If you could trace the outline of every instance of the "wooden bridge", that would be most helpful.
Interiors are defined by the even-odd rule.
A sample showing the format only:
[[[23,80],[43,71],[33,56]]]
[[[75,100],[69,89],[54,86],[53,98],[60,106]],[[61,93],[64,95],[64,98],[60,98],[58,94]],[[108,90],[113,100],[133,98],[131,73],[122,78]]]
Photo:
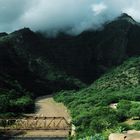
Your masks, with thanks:
[[[27,117],[19,119],[14,118],[6,119],[0,119],[0,131],[7,131],[14,130],[18,131],[18,130],[22,131],[23,129],[23,131],[34,130],[47,130],[45,131],[49,130],[53,131],[54,130],[68,130],[70,133],[71,129],[71,123],[67,121],[64,117],[40,117],[34,116],[36,117],[30,116],[32,117]]]

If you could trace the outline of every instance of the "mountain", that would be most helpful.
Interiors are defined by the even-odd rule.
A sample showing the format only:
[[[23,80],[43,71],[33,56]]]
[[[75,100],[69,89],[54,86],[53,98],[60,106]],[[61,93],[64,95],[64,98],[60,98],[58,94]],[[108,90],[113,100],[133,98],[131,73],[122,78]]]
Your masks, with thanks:
[[[96,80],[102,75],[107,72],[111,69],[121,64],[126,60],[131,57],[135,57],[140,55],[140,28],[139,24],[133,18],[126,14],[122,14],[121,16],[117,18],[113,21],[105,23],[101,30],[91,30],[85,31],[78,35],[68,35],[64,33],[59,33],[57,37],[49,37],[44,35],[40,33],[36,33],[32,31],[28,28],[24,28],[9,34],[5,33],[0,33],[0,89],[5,91],[3,95],[7,92],[8,96],[14,88],[16,94],[20,94],[27,95],[28,92],[32,93],[33,97],[42,95],[51,94],[57,91],[64,90],[72,90],[70,89],[78,90],[87,86],[92,83]],[[22,89],[23,93],[18,89]],[[18,99],[21,95],[17,97]]]
[[[33,32],[30,29],[27,28],[16,31],[6,36],[4,36],[0,38],[0,70],[1,74],[6,74],[11,76],[15,78],[21,85],[27,89],[28,89],[33,92],[41,94],[48,94],[60,88],[69,88],[79,88],[80,84],[80,81],[75,78],[66,75],[65,72],[58,70],[54,67],[56,66],[48,62],[45,52],[46,50],[42,44],[39,37]]]
[[[102,30],[92,31],[94,30],[85,31],[79,35],[77,36],[68,36],[70,35],[61,34],[56,38],[47,38],[46,42],[47,50],[47,56],[49,60],[52,63],[56,65],[61,69],[67,73],[73,75],[82,81],[86,83],[91,83],[95,80],[100,77],[100,75],[104,73],[114,66],[120,65],[123,61],[132,56],[136,56],[140,54],[140,47],[139,49],[140,43],[139,39],[140,33],[140,28],[139,24],[132,19],[133,18],[127,15],[128,14],[123,14],[123,15],[119,17],[113,21],[109,23],[105,24]]]
[[[78,91],[74,90],[68,91],[62,91],[58,92],[55,96],[55,100],[59,102],[63,102],[69,109],[71,113],[73,119],[73,123],[76,127],[77,139],[82,138],[88,136],[94,136],[98,139],[108,139],[109,134],[116,132],[122,132],[133,129],[139,130],[139,122],[135,121],[133,125],[126,123],[126,119],[130,120],[135,116],[131,116],[133,109],[135,110],[140,107],[139,105],[140,97],[139,92],[140,94],[140,50],[139,31],[140,27],[138,23],[131,17],[126,14],[124,14],[117,18],[113,21],[105,24],[103,29],[99,31],[86,31],[79,36],[85,37],[86,34],[88,40],[91,36],[95,38],[92,41],[90,40],[91,45],[93,48],[92,52],[94,55],[89,67],[96,71],[95,75],[98,77],[90,77],[97,79],[91,84],[87,88],[81,89]],[[116,109],[109,107],[113,104],[117,104]],[[90,68],[88,72],[91,70]],[[92,73],[88,73],[89,75]]]

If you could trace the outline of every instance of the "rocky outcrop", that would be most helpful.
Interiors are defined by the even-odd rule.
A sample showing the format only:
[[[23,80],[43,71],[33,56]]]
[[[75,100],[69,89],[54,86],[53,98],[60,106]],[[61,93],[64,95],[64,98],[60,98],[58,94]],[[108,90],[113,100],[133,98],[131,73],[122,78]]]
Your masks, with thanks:
[[[126,140],[127,136],[123,134],[117,134],[113,133],[109,135],[109,139],[107,140]]]
[[[117,133],[119,134],[115,133],[113,133],[109,135],[109,140],[140,140],[140,131],[133,130],[129,130],[127,133],[121,134]]]

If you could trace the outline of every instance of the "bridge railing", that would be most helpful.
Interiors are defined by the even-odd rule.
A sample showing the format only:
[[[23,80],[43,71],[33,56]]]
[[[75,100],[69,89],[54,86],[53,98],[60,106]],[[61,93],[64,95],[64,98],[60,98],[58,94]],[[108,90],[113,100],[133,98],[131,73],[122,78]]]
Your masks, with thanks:
[[[8,119],[0,119],[0,130],[69,130],[70,132],[71,128],[71,123],[67,121],[64,117],[25,117],[27,118],[18,119],[14,118]]]

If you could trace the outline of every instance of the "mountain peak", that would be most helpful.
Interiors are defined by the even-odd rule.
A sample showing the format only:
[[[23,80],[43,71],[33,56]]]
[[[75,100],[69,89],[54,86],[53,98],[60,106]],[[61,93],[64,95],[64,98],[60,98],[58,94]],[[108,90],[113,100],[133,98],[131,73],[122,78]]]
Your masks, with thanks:
[[[136,22],[131,16],[126,13],[122,13],[117,19],[118,20],[123,20],[133,23],[131,24],[136,24]]]
[[[1,37],[9,35],[5,32],[1,32],[0,34],[0,38]]]
[[[31,28],[24,28],[20,29],[16,31],[15,31],[10,34],[9,35],[10,38],[13,38],[17,40],[17,37],[21,42],[21,39],[26,40],[30,42],[32,42],[32,40],[36,40],[37,34],[36,36],[36,32],[35,34],[32,30],[29,29]]]
[[[119,18],[131,18],[132,20],[132,17],[126,13],[122,13]]]
[[[11,33],[12,34],[25,34],[32,33],[34,32],[29,29],[31,28],[23,28],[21,29],[20,29]]]

